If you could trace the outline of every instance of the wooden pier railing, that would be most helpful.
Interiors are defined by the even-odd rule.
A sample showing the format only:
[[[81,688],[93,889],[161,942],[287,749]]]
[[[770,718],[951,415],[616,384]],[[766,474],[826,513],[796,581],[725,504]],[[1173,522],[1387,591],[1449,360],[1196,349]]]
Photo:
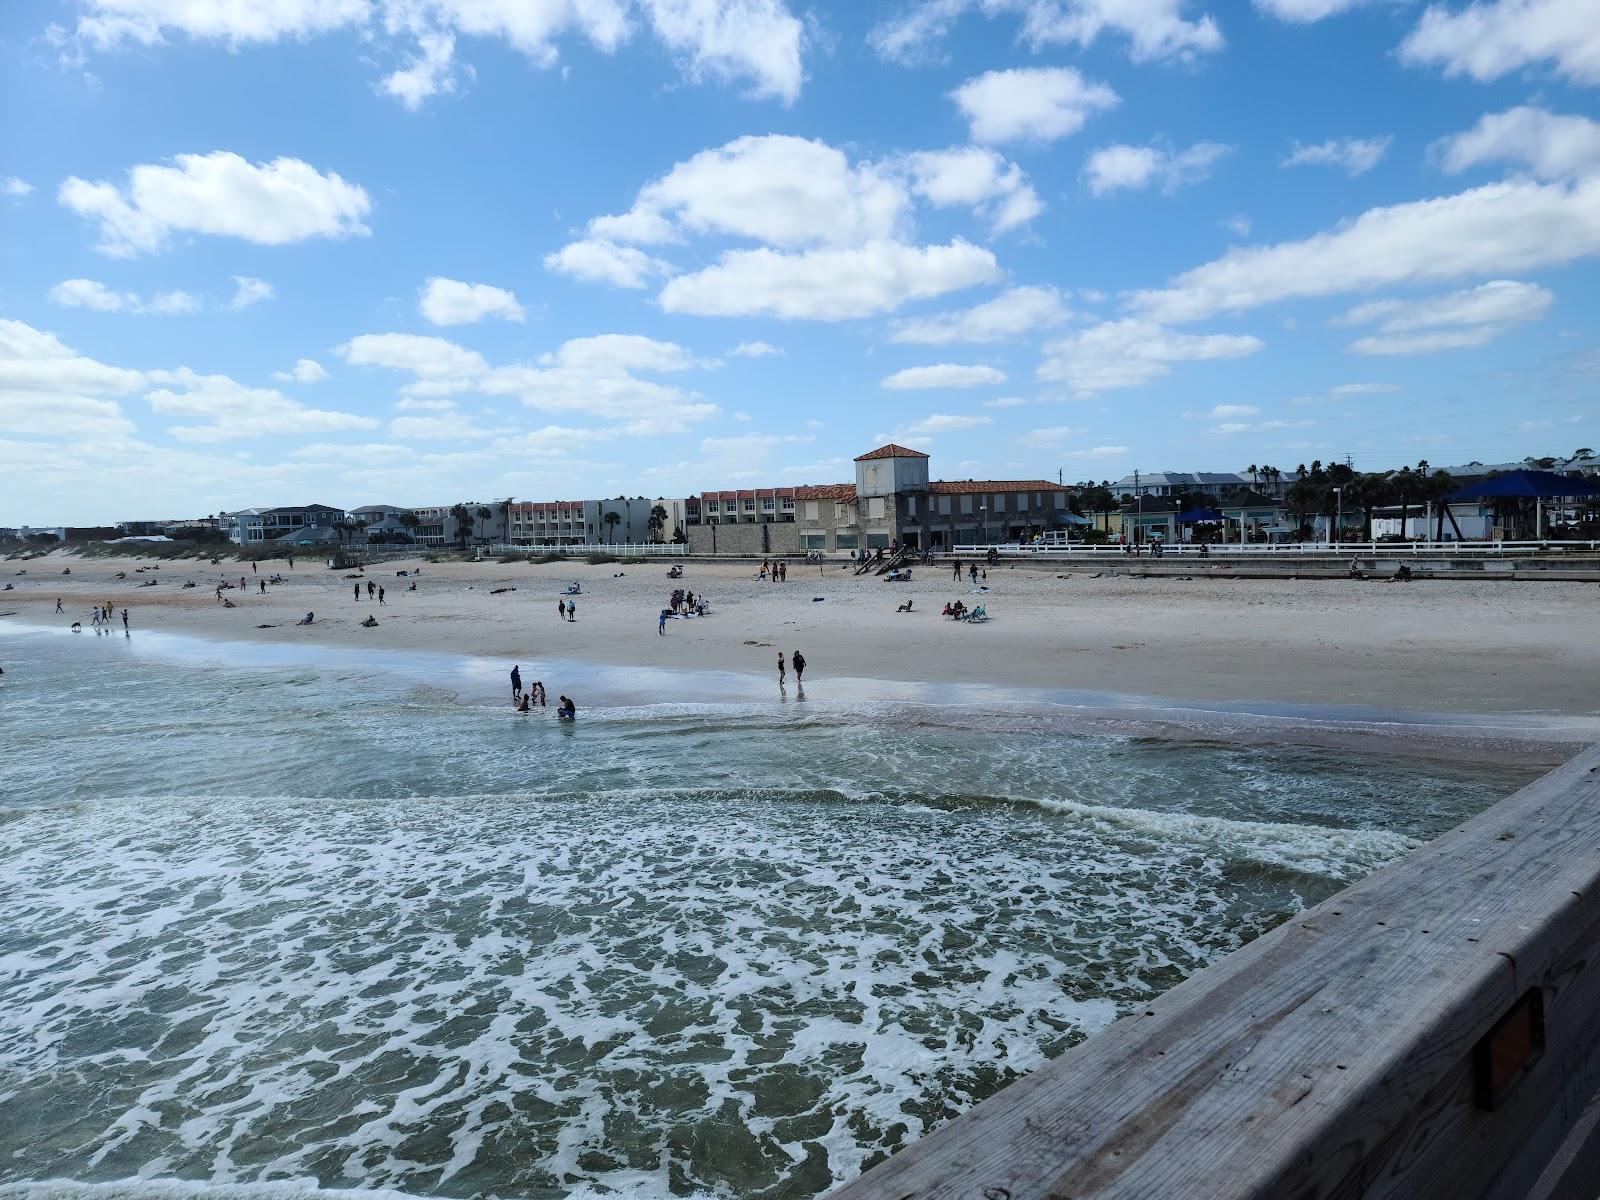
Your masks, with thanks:
[[[1253,1197],[1262,1200],[1562,1200],[1600,1194],[1600,749],[1595,747],[1462,825],[1214,964],[835,1192],[832,1200],[1194,1200]]]

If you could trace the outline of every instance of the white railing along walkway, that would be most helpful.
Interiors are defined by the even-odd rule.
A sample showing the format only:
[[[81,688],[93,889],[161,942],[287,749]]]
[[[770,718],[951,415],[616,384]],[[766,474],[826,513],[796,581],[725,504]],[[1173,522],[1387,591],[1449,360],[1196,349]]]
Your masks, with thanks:
[[[1198,543],[1162,543],[1160,557],[1197,557],[1312,556],[1374,556],[1453,555],[1466,556],[1539,553],[1594,552],[1600,549],[1600,542],[1563,540],[1521,541],[1506,540],[1462,541],[1441,542],[1339,542],[1210,544],[1204,556]],[[983,557],[992,549],[1002,557],[1027,557],[1124,556],[1124,548],[1119,544],[1045,543],[1038,544],[972,545],[953,547],[943,553],[963,557]],[[1141,545],[1139,558],[1153,558],[1149,542]]]

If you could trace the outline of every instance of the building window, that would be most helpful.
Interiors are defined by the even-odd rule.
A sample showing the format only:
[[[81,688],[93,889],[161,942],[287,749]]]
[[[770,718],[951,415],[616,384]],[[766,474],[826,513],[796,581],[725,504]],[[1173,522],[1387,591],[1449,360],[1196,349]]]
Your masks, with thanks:
[[[857,549],[857,534],[840,532],[836,536],[836,547],[841,550]]]
[[[827,537],[826,533],[801,533],[800,538],[800,549],[805,550],[826,550]]]
[[[819,503],[816,501],[806,501],[804,513],[805,519],[810,522],[815,522],[819,520]]]
[[[878,520],[883,520],[885,513],[884,499],[881,497],[874,497],[869,499],[868,504],[868,513],[869,519]]]
[[[964,515],[970,515],[973,511],[973,496],[969,494],[964,494],[960,496],[960,512]]]

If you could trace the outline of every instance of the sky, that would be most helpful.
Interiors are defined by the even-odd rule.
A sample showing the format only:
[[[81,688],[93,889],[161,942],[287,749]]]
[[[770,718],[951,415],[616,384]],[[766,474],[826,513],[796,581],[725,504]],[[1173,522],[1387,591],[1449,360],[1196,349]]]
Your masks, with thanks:
[[[930,452],[934,477],[1116,479],[1133,470],[1230,470],[1348,458],[1359,470],[1566,453],[1600,438],[1600,0],[894,0],[12,0],[0,7],[0,525],[104,524],[290,503],[425,505],[505,497],[545,500],[848,481],[854,456],[890,440]]]

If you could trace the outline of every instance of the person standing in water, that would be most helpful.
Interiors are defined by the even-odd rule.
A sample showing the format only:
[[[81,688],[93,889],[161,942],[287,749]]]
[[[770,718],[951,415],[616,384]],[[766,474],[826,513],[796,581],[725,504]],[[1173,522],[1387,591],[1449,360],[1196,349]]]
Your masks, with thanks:
[[[791,660],[798,684],[803,682],[803,673],[806,665],[806,661],[803,655],[798,651],[794,651],[791,656]]]
[[[121,611],[121,618],[126,632],[129,627],[129,615],[128,610],[125,606]]]
[[[522,694],[522,679],[520,673],[520,663],[511,668],[510,677],[514,703],[520,699]]]
[[[784,653],[780,651],[777,657],[777,665],[778,679],[781,688],[784,684],[786,679],[785,656]]]

